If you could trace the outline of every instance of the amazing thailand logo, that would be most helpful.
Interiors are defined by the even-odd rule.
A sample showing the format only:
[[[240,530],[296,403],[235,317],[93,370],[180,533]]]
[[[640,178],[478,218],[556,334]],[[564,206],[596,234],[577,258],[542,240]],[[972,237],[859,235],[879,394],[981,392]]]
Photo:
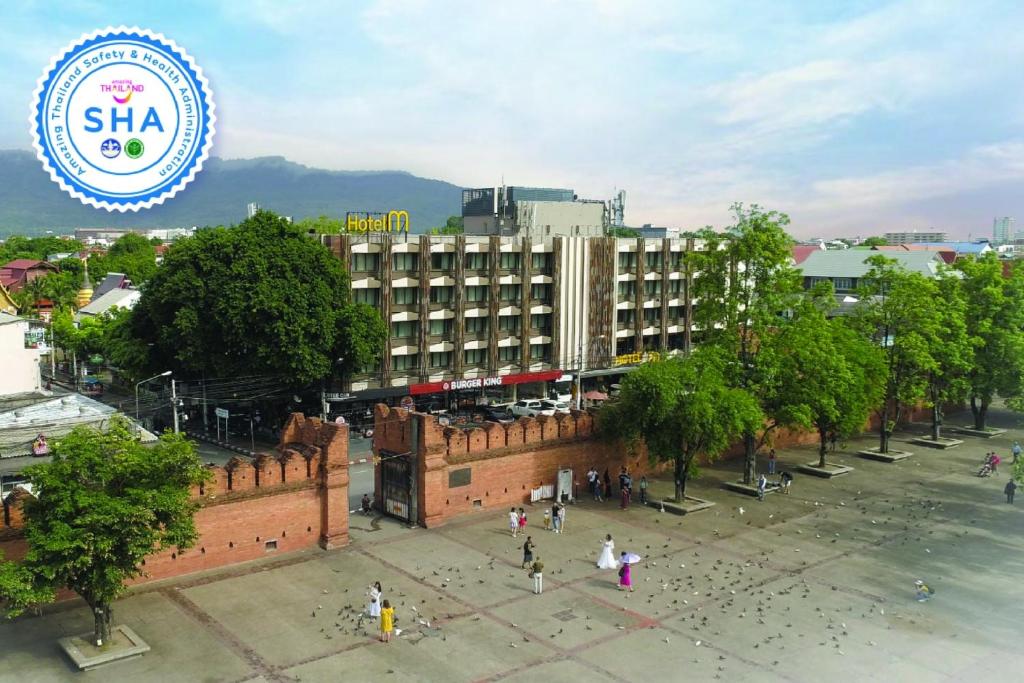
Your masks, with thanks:
[[[142,28],[109,28],[83,37],[56,56],[40,79],[32,101],[31,132],[38,157],[51,177],[64,191],[90,205],[112,211],[135,211],[163,203],[190,183],[206,161],[214,137],[215,109],[209,84],[190,55],[170,39]]]

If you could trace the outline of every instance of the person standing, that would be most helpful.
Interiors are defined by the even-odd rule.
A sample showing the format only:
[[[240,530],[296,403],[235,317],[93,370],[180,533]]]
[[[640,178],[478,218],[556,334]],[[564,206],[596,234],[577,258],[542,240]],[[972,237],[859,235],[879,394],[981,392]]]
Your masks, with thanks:
[[[382,587],[379,581],[371,585],[368,594],[369,598],[368,613],[371,618],[379,618],[381,615]]]
[[[530,567],[530,575],[533,579],[534,587],[533,594],[542,594],[543,586],[543,572],[544,566],[539,555],[538,555]]]
[[[838,438],[837,432],[833,431],[830,435],[830,448],[831,452],[835,452]]]
[[[643,506],[647,504],[647,494],[648,484],[645,474],[641,479],[639,483],[639,490],[640,502]]]
[[[613,569],[618,566],[613,553],[615,546],[611,534],[607,534],[605,539],[602,543],[602,550],[596,565],[600,569]]]
[[[560,532],[560,527],[559,510],[561,505],[557,500],[553,505],[551,511],[551,520],[553,529],[556,534]]]
[[[509,518],[508,524],[512,534],[512,536],[514,539],[517,535],[519,527],[519,518],[517,513],[514,507],[510,509]]]
[[[776,452],[774,448],[772,448],[769,453],[768,462],[768,475],[775,475],[776,465]]]
[[[621,499],[620,506],[623,510],[627,509],[629,504],[630,492],[628,487],[623,483],[625,482],[620,482],[620,497]]]
[[[1008,482],[1004,488],[1004,492],[1006,495],[1008,505],[1009,504],[1013,504],[1014,500],[1015,491],[1017,487],[1017,484],[1014,479],[1011,478]]]
[[[594,483],[595,495],[595,499],[599,502],[603,502],[602,491],[602,485],[600,477],[596,478]]]
[[[552,513],[551,509],[544,509],[544,530],[549,531],[552,529]]]
[[[1011,450],[1013,462],[1015,464],[1017,463],[1022,452],[1022,448],[1018,441],[1014,440]]]
[[[558,533],[564,533],[565,522],[566,512],[566,505],[560,503],[558,507]]]
[[[759,501],[763,501],[766,491],[767,484],[767,480],[766,475],[762,473],[759,478],[757,484],[757,493]]]
[[[627,554],[624,550],[620,555],[619,581],[618,588],[620,590],[626,590],[633,592],[631,576],[631,565],[627,560]]]
[[[528,535],[523,546],[523,557],[522,568],[527,568],[532,564],[534,559],[533,552],[535,545],[532,541],[532,537]]]
[[[380,630],[381,634],[380,639],[383,642],[390,642],[391,637],[394,629],[394,609],[390,604],[388,600],[383,600],[380,616]]]
[[[592,495],[595,501],[599,499],[599,495],[597,490],[598,474],[595,467],[594,469],[593,465],[587,473],[588,484]]]
[[[527,524],[527,515],[524,509],[520,507],[518,511],[518,529],[519,533],[525,533],[526,528]]]
[[[783,493],[788,495],[790,492],[790,487],[793,479],[793,475],[787,471],[783,471],[780,478],[781,480],[781,488]]]

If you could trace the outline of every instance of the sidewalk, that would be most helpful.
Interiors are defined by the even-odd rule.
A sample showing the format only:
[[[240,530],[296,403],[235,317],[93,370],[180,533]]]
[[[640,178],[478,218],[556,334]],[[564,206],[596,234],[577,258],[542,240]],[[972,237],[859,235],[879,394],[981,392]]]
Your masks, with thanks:
[[[1007,506],[1001,491],[1008,472],[987,480],[974,475],[985,451],[1006,449],[1020,433],[1022,417],[997,410],[995,422],[1015,430],[993,440],[967,438],[965,445],[945,452],[914,447],[915,457],[894,465],[858,459],[850,453],[873,442],[870,436],[851,442],[835,458],[856,468],[832,481],[798,475],[791,495],[772,495],[763,502],[719,489],[719,482],[738,476],[738,461],[706,467],[689,492],[717,503],[712,509],[681,518],[637,505],[624,512],[614,503],[583,502],[568,509],[565,535],[539,530],[543,507],[533,506],[530,530],[544,565],[544,595],[536,596],[520,563],[523,538],[510,538],[503,510],[487,511],[436,530],[409,529],[388,519],[352,515],[350,548],[268,557],[265,562],[146,586],[114,605],[114,622],[128,624],[154,647],[146,656],[82,675],[82,681],[336,681],[340,680],[449,681],[707,681],[1017,681],[1024,657],[1018,650],[1023,508]],[[91,615],[78,603],[47,610],[45,616],[0,623],[5,663],[0,680],[60,681],[70,679],[70,670],[54,646],[56,637],[90,630]],[[395,606],[401,635],[388,645],[375,641],[375,624],[359,618],[368,584],[377,579]],[[645,559],[633,569],[634,593],[615,591],[616,572],[597,570],[595,563],[605,533],[612,533],[617,549],[638,553]],[[814,458],[813,448],[780,451],[780,469]],[[932,602],[916,603],[912,583],[923,577],[937,592]],[[653,481],[652,496],[667,494],[672,482]]]

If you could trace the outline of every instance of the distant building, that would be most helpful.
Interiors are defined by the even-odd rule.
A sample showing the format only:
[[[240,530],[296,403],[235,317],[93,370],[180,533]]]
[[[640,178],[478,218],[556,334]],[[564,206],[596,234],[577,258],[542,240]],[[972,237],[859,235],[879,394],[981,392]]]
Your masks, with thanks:
[[[998,245],[1011,242],[1015,236],[1015,219],[1012,217],[998,217],[993,220],[993,242]]]
[[[889,245],[932,243],[943,242],[947,241],[947,233],[938,231],[913,231],[909,232],[886,232],[883,236]]]
[[[46,261],[27,259],[17,259],[0,266],[0,284],[11,292],[18,292],[31,281],[59,271],[56,266]]]
[[[39,350],[29,343],[30,320],[0,312],[0,358],[3,358],[3,372],[0,372],[0,396],[4,396],[36,392],[41,389],[41,379],[39,369]]]
[[[171,241],[181,237],[191,236],[195,232],[195,228],[153,228],[149,229],[139,228],[76,228],[75,233],[75,239],[87,245],[109,246],[125,235],[131,233],[137,234],[149,239],[155,238],[164,241]]]
[[[658,227],[651,224],[646,224],[638,228],[630,228],[638,233],[640,237],[647,239],[675,239],[679,237],[679,228]]]
[[[916,247],[931,249],[951,251],[955,252],[957,259],[967,255],[979,256],[994,250],[987,241],[975,242],[954,241],[948,242],[942,242],[937,242],[921,243],[910,245]]]
[[[465,234],[478,236],[487,235],[516,236],[524,238],[541,239],[554,236],[595,237],[605,236],[607,222],[606,205],[602,200],[579,200],[572,189],[511,186],[463,190],[462,212]]]
[[[836,294],[843,295],[855,292],[860,285],[860,281],[872,266],[866,260],[879,254],[871,250],[858,249],[848,250],[816,250],[809,254],[799,266],[804,278],[804,287],[809,289],[819,282],[826,280],[831,281]],[[928,277],[935,277],[944,263],[938,252],[926,251],[885,251],[885,257],[896,260],[909,271],[918,272]]]

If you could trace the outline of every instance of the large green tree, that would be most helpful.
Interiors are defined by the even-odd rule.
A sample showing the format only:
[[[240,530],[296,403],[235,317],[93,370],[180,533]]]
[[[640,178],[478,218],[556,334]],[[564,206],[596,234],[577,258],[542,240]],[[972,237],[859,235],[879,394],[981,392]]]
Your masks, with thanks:
[[[1003,264],[991,253],[976,259],[967,259],[957,264],[963,275],[962,286],[966,308],[965,316],[967,328],[973,339],[973,352],[968,376],[970,401],[976,429],[982,430],[986,428],[987,413],[993,399],[998,395],[1011,400],[1024,395],[1024,269],[1019,266],[1011,269],[1008,277],[1003,277]]]
[[[941,438],[944,405],[961,401],[967,396],[970,386],[968,379],[973,353],[972,339],[968,332],[966,317],[967,312],[961,280],[955,273],[944,273],[931,283],[929,305],[922,318],[922,331],[930,360],[925,367],[926,377],[926,400],[932,411],[931,438],[936,441]]]
[[[286,384],[304,384],[331,376],[338,358],[366,360],[350,334],[343,338],[343,330],[358,323],[368,328],[381,325],[377,311],[367,307],[351,308],[349,279],[339,260],[299,228],[272,213],[262,211],[234,227],[201,230],[193,237],[177,241],[146,288],[132,314],[130,352],[119,355],[119,363],[135,359],[145,344],[145,361],[142,367],[121,367],[134,377],[170,369],[181,377],[227,377],[258,374],[280,376]]]
[[[754,397],[748,391],[728,386],[724,375],[727,360],[717,348],[699,349],[687,356],[645,363],[623,380],[619,398],[604,405],[598,415],[600,430],[610,437],[633,444],[645,442],[651,460],[673,462],[676,502],[684,501],[687,481],[694,470],[697,456],[715,459],[742,434],[755,430],[762,424],[763,415]]]
[[[66,586],[82,597],[93,612],[95,642],[98,647],[109,640],[112,601],[124,592],[126,582],[143,574],[142,561],[149,555],[167,548],[188,549],[198,539],[193,517],[196,508],[190,490],[209,476],[197,457],[193,445],[180,435],[166,433],[152,448],[141,444],[126,419],[113,419],[107,432],[81,426],[54,443],[52,462],[29,467],[24,471],[37,496],[25,502],[25,533],[29,551],[17,567],[9,563],[0,564],[0,594],[10,615],[17,614],[36,602],[53,599],[56,591]]]
[[[834,303],[829,286],[828,296],[815,300],[807,299],[794,310],[792,323],[783,328],[775,341],[778,355],[778,371],[773,377],[768,395],[790,415],[789,424],[816,429],[819,439],[819,467],[825,467],[828,442],[831,437],[845,438],[861,431],[868,417],[880,399],[884,369],[883,356],[880,348],[848,327],[842,319],[828,319],[823,301]]]
[[[733,206],[735,224],[722,234],[707,229],[697,236],[704,246],[693,255],[694,295],[699,302],[694,308],[693,319],[695,333],[700,343],[714,345],[722,350],[733,359],[726,367],[727,379],[733,386],[750,392],[766,411],[769,422],[778,425],[785,424],[789,418],[786,412],[773,413],[767,394],[770,378],[777,374],[775,348],[771,340],[787,322],[785,314],[798,300],[801,290],[800,275],[791,265],[792,240],[784,229],[790,222],[786,215],[775,211],[766,211],[754,204],[748,208],[738,204]],[[759,426],[743,433],[745,459],[743,481],[748,484],[754,481],[756,469],[756,452],[769,433],[762,431],[759,443]]]
[[[859,293],[861,300],[850,322],[866,337],[883,349],[885,359],[884,389],[879,409],[879,453],[888,453],[890,439],[905,406],[913,406],[927,398],[928,371],[935,366],[929,342],[930,331],[936,325],[934,299],[936,292],[935,283],[920,273],[907,271],[897,261],[877,254],[865,260],[872,266],[861,282]]]
[[[151,241],[140,235],[133,233],[125,233],[111,246],[105,255],[94,255],[89,258],[89,273],[93,283],[98,283],[110,272],[124,273],[135,286],[143,284],[153,277],[157,270],[155,247]]]
[[[52,236],[37,237],[33,238],[15,235],[8,238],[0,245],[0,266],[12,260],[20,259],[46,260],[51,254],[77,252],[83,248],[83,244],[76,240]]]

